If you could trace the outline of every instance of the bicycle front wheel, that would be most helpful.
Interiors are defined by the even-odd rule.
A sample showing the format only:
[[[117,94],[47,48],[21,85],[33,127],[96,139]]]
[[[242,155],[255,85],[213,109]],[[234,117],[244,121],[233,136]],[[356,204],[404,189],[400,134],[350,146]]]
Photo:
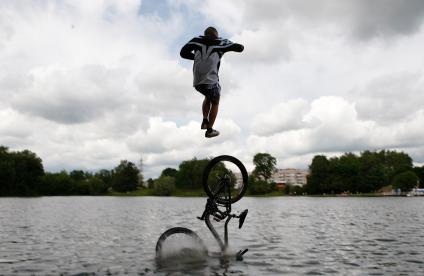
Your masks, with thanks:
[[[227,155],[222,155],[212,159],[206,167],[203,173],[202,183],[205,191],[209,198],[215,199],[217,203],[224,204],[231,204],[236,202],[242,198],[247,190],[248,176],[247,172],[243,164],[235,157]]]

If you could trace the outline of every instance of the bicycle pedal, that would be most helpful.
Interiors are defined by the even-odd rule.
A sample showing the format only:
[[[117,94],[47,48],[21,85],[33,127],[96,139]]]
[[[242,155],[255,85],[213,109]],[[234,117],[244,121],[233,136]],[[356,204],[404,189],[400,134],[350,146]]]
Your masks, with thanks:
[[[240,214],[239,219],[239,229],[243,228],[242,227],[248,212],[248,209],[246,209]]]

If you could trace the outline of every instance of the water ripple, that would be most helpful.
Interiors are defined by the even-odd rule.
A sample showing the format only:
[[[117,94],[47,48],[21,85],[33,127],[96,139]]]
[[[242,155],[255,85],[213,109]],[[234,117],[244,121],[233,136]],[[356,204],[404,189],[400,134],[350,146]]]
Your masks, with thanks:
[[[11,275],[34,275],[54,274],[77,275],[114,275],[127,274],[150,275],[279,275],[284,274],[325,275],[330,274],[341,275],[421,275],[424,268],[424,240],[421,235],[424,218],[419,210],[424,210],[424,198],[291,198],[287,197],[267,198],[245,198],[234,206],[234,210],[249,208],[249,214],[241,231],[235,223],[229,225],[231,250],[235,252],[241,249],[250,248],[243,262],[234,261],[234,256],[222,258],[218,253],[219,249],[206,227],[195,217],[201,215],[205,198],[108,197],[44,197],[40,198],[0,198],[0,274]],[[196,231],[208,247],[211,254],[206,262],[197,265],[190,264],[165,268],[158,267],[154,259],[156,240],[163,231],[172,226],[183,226]],[[224,231],[221,224],[218,231]]]

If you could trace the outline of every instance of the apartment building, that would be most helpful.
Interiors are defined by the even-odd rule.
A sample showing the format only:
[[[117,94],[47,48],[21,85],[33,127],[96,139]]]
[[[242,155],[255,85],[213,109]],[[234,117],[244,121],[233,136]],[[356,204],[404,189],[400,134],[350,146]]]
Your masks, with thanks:
[[[298,169],[289,168],[285,169],[277,169],[274,173],[271,178],[271,180],[279,185],[304,186],[307,182],[307,176],[310,172],[308,170]]]
[[[300,169],[286,168],[288,169],[277,169],[272,176],[271,175],[270,181],[277,183],[277,187],[284,187],[285,185],[298,186],[302,186],[306,184],[307,182],[307,176],[309,173],[309,171]],[[236,179],[237,179],[236,186],[237,187],[239,187],[242,183],[242,177],[240,173],[235,173]]]

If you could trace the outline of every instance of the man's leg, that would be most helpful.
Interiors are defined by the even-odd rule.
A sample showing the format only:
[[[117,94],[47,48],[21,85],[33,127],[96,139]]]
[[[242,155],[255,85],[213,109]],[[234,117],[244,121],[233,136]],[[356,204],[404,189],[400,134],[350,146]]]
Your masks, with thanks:
[[[210,102],[210,107],[209,114],[208,119],[209,117],[209,122],[207,130],[205,134],[206,139],[207,138],[211,138],[219,135],[219,131],[215,130],[212,128],[214,124],[218,111],[220,95],[220,87],[218,83],[217,85],[212,88],[209,92],[210,92],[209,96]]]
[[[206,120],[204,119],[208,120],[209,115],[211,108],[211,104],[210,100],[206,97],[205,97],[202,105],[203,119]]]
[[[210,110],[209,117],[209,128],[212,128],[214,124],[218,111],[219,103],[219,99],[218,99],[213,102],[212,103]]]

